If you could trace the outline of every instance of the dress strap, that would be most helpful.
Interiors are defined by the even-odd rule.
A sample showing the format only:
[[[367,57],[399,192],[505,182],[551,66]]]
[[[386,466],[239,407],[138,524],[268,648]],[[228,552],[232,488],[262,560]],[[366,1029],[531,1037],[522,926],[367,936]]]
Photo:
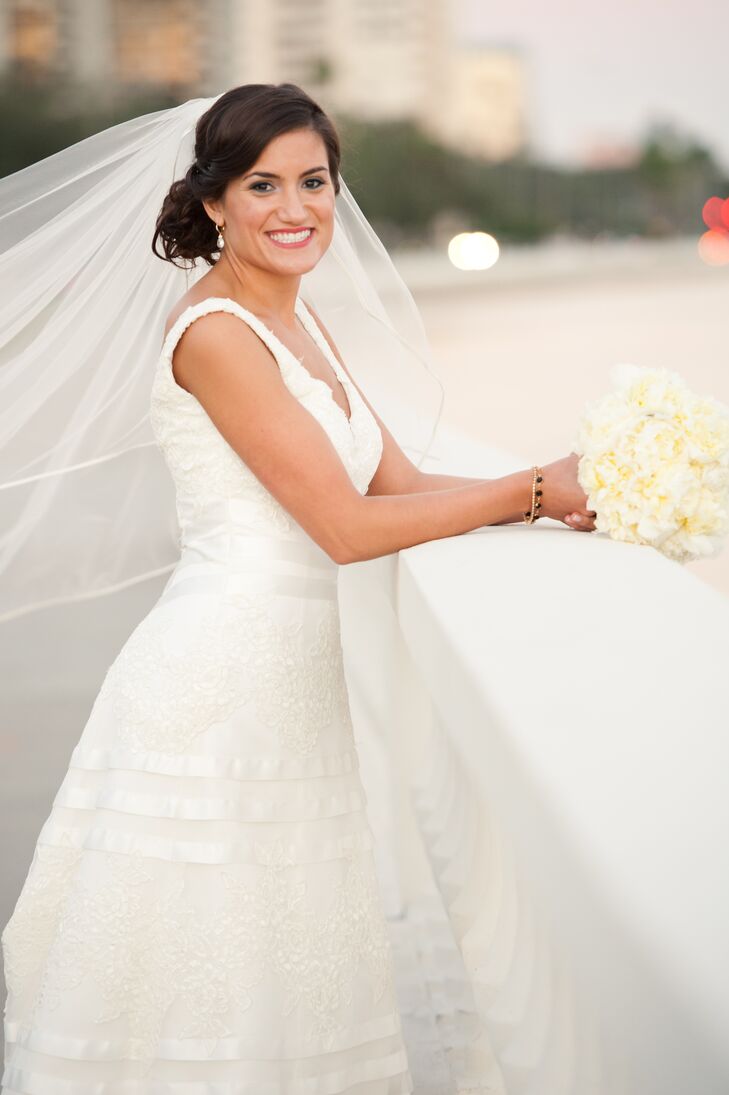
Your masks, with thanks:
[[[188,306],[180,315],[167,333],[162,346],[162,355],[170,364],[176,346],[184,331],[200,316],[216,311],[223,311],[237,316],[248,324],[269,349],[282,371],[287,373],[292,367],[299,367],[298,359],[259,318],[232,299],[225,297],[209,297],[195,304]]]

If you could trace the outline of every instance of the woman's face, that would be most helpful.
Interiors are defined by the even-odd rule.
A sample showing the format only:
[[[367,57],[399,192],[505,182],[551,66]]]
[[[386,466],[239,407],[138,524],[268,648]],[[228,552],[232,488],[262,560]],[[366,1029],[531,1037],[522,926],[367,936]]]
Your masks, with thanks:
[[[253,266],[280,275],[302,275],[313,268],[328,248],[333,235],[335,199],[334,185],[329,171],[326,147],[320,135],[307,127],[282,134],[268,144],[256,162],[241,176],[229,183],[222,201],[213,206],[205,205],[219,223],[224,223],[224,252],[230,261]]]

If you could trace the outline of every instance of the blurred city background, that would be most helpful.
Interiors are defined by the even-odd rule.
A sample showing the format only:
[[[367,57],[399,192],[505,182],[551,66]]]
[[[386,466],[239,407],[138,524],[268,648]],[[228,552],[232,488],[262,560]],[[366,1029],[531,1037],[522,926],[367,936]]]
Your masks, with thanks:
[[[123,118],[252,81],[298,82],[336,117],[344,141],[347,182],[388,245],[439,243],[458,229],[487,228],[500,242],[537,241],[563,234],[591,239],[638,235],[654,238],[699,231],[703,199],[728,192],[729,132],[725,119],[726,61],[717,45],[729,23],[726,4],[701,0],[689,10],[670,2],[617,3],[607,12],[596,4],[550,4],[547,12],[535,2],[505,5],[450,0],[135,0],[2,0],[0,7],[0,69],[2,73],[0,175],[8,173]],[[549,119],[549,99],[556,110],[575,114],[571,134],[568,119]]]
[[[446,389],[445,420],[457,428],[528,463],[546,463],[571,451],[575,422],[584,403],[608,389],[610,365],[622,361],[676,369],[697,390],[729,403],[727,332],[729,273],[729,65],[729,7],[724,0],[616,0],[610,5],[570,0],[512,0],[507,4],[466,0],[0,0],[0,176],[13,172],[118,121],[247,82],[298,82],[334,116],[343,141],[343,176],[407,280],[420,307]],[[729,593],[729,549],[718,558],[688,565],[704,579]]]

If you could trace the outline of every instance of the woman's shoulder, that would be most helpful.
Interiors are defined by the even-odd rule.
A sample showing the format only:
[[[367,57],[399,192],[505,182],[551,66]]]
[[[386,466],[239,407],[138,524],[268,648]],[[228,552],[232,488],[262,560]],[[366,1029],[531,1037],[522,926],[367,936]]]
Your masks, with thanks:
[[[166,338],[172,328],[181,315],[189,308],[213,296],[226,295],[215,291],[214,287],[197,283],[178,300],[168,314],[166,319],[163,338]]]

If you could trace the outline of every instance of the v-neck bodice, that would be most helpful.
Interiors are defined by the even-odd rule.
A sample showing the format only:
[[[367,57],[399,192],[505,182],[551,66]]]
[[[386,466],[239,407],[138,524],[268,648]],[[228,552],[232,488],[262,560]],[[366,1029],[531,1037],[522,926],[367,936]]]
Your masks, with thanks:
[[[256,529],[288,531],[296,524],[223,437],[195,396],[176,382],[172,368],[173,352],[184,330],[198,317],[217,310],[234,314],[247,323],[268,347],[291,394],[314,416],[329,437],[357,490],[365,494],[382,455],[382,436],[377,422],[339,361],[301,298],[296,299],[296,315],[330,364],[348,397],[350,417],[337,402],[331,385],[310,373],[301,360],[259,318],[228,297],[211,297],[185,308],[165,336],[151,394],[150,417],[153,430],[175,482],[179,520],[183,528],[223,501],[242,503]]]
[[[307,370],[314,381],[318,380],[329,388],[333,400],[342,412],[350,425],[352,420],[352,395],[353,385],[348,375],[341,365],[319,326],[300,297],[296,299],[296,312],[302,323],[304,328],[330,365],[341,387],[349,405],[349,415],[336,400],[330,385],[322,378],[316,377]],[[297,358],[302,367],[306,368],[301,360]]]

